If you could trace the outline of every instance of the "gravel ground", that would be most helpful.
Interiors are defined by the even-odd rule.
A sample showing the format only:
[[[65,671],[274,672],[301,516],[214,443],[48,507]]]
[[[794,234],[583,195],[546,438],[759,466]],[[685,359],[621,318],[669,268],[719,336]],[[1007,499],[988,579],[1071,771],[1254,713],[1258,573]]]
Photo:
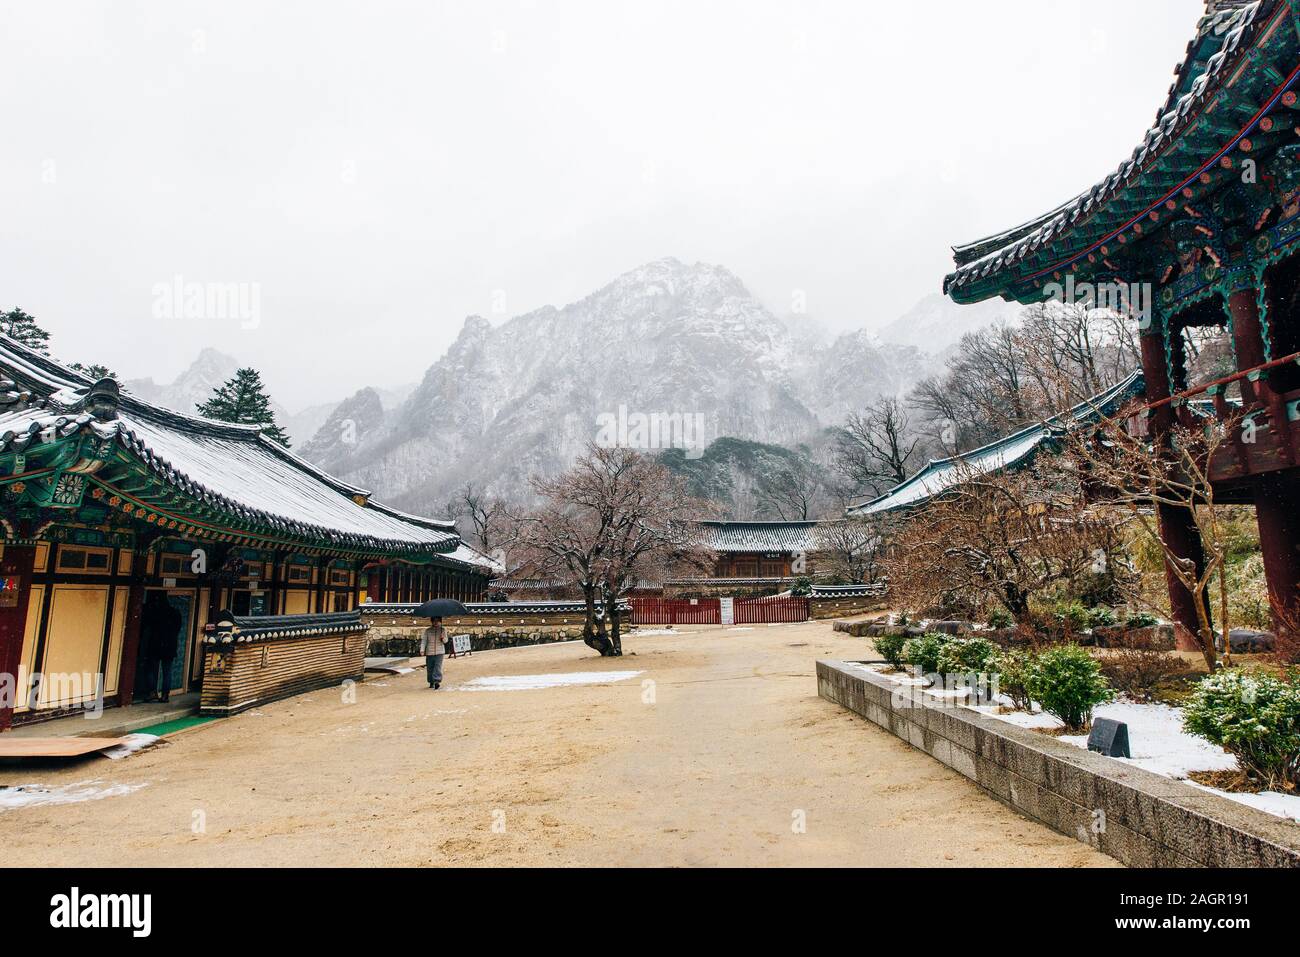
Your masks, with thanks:
[[[862,658],[866,643],[834,633],[828,622],[737,630],[685,628],[680,636],[632,637],[623,660],[603,661],[579,643],[504,651],[447,662],[447,682],[439,693],[425,688],[422,673],[372,678],[355,689],[355,704],[337,688],[274,704],[167,739],[162,745],[118,761],[95,758],[68,765],[0,766],[0,786],[111,789],[103,799],[0,810],[5,863],[14,866],[428,865],[859,866],[1115,866],[1109,858],[1015,814],[962,778],[877,728],[816,697],[816,658]],[[474,678],[641,671],[617,683],[500,690],[463,690]]]

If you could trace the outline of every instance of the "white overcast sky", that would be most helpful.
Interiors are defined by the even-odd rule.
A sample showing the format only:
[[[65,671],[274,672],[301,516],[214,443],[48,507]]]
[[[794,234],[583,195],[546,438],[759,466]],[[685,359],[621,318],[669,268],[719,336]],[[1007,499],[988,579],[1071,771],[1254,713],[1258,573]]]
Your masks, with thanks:
[[[1058,204],[1113,170],[1149,127],[1202,10],[1204,0],[813,0],[445,0],[441,2],[0,0],[0,307],[23,306],[53,333],[56,355],[170,382],[208,344],[261,368],[279,401],[293,409],[357,390],[416,381],[454,338],[467,314],[510,315],[579,299],[629,268],[666,256],[724,264],[783,317],[796,289],[806,292],[809,316],[836,330],[883,324],[940,287],[952,246],[1013,225]],[[153,288],[180,275],[187,281],[258,283],[261,324],[153,317]]]

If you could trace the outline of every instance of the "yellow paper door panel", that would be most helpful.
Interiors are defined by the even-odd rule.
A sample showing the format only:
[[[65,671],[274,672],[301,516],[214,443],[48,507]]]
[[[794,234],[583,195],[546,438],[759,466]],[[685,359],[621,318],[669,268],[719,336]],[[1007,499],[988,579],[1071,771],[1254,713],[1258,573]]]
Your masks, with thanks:
[[[285,592],[285,602],[284,615],[300,615],[309,613],[309,602],[311,595],[310,591],[300,590],[293,590]]]
[[[21,713],[29,710],[27,703],[29,697],[31,676],[36,668],[35,658],[37,641],[44,604],[45,585],[31,585],[21,661],[22,684],[17,690],[17,698],[15,713]]]
[[[113,610],[113,618],[104,680],[105,684],[104,693],[106,695],[117,694],[123,648],[125,627],[129,598],[129,587],[118,587],[115,594]]]
[[[100,669],[109,587],[94,585],[54,585],[52,596],[38,707],[47,708],[70,706],[93,700],[97,690],[96,682]]]

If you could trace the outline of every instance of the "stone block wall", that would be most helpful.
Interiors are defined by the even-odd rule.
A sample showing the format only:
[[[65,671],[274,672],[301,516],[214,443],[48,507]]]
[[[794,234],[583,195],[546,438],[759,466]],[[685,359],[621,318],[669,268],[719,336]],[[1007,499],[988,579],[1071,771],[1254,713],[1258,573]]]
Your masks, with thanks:
[[[973,781],[992,796],[1061,833],[1074,837],[1132,867],[1300,868],[1300,827],[1221,797],[962,708],[955,708],[933,699],[911,700],[902,687],[845,662],[817,662],[819,695],[875,723]]]

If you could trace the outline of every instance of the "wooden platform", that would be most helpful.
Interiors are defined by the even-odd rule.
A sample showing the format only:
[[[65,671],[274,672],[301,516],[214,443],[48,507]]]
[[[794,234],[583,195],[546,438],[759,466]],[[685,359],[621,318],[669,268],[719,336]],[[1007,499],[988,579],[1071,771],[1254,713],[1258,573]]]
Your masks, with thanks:
[[[6,735],[0,737],[0,758],[75,758],[102,751],[126,743],[124,738],[65,737],[55,738],[15,737]]]

